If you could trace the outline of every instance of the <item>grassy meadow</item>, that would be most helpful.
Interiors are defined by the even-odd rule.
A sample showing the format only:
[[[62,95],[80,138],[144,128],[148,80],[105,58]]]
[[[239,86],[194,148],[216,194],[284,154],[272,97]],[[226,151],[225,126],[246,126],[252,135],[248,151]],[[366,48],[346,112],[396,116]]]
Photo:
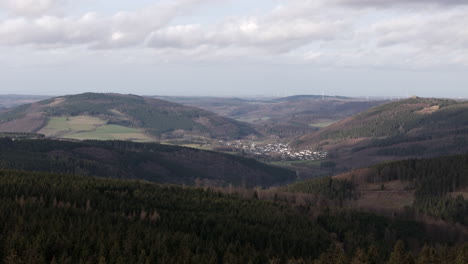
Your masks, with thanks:
[[[151,137],[146,135],[142,129],[137,129],[116,125],[108,125],[106,121],[99,118],[88,116],[77,116],[75,117],[56,117],[50,118],[47,125],[39,132],[50,137],[58,136],[63,138],[83,140],[87,140],[91,139],[98,140],[128,140],[144,142],[150,142],[155,140]]]

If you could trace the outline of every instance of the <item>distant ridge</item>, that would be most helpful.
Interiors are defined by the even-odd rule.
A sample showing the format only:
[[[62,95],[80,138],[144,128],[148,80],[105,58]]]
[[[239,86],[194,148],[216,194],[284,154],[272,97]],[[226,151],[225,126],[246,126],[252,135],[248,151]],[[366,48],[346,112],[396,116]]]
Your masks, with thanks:
[[[316,147],[328,149],[335,158],[345,162],[349,166],[365,166],[379,161],[391,159],[400,159],[404,157],[428,157],[451,154],[464,153],[468,151],[468,102],[460,102],[455,100],[413,97],[408,99],[393,102],[375,107],[334,124],[318,131],[302,137],[296,143],[296,147]]]
[[[342,96],[338,96],[318,95],[295,95],[293,96],[283,97],[271,100],[269,101],[274,102],[278,102],[295,101],[313,99],[324,99],[331,100],[329,99],[342,100],[350,100],[354,98]]]

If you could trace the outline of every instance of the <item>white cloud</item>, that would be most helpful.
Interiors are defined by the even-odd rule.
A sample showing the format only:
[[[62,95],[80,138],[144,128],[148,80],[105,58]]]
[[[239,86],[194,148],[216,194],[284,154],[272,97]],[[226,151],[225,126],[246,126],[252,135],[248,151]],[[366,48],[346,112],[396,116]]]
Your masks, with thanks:
[[[325,16],[319,8],[318,1],[302,1],[294,0],[285,5],[279,6],[262,15],[245,17],[243,16],[227,18],[215,24],[202,26],[198,24],[178,25],[169,27],[153,32],[148,39],[148,46],[155,48],[168,47],[183,49],[188,49],[200,46],[210,46],[215,49],[242,48],[251,48],[257,51],[265,51],[275,54],[287,53],[310,43],[329,41],[341,38],[349,28],[348,18],[343,17],[342,12],[329,12]]]
[[[406,68],[429,67],[441,65],[468,65],[468,39],[468,6],[463,6],[464,1],[455,1],[415,0],[406,1],[400,0],[330,0],[289,0],[261,14],[250,16],[219,17],[218,21],[213,23],[192,22],[176,23],[174,19],[203,4],[208,4],[211,0],[192,0],[162,1],[143,9],[135,11],[123,11],[110,15],[88,13],[77,16],[57,15],[50,11],[64,5],[66,0],[0,0],[1,6],[6,6],[19,16],[11,15],[0,21],[0,46],[25,46],[33,49],[82,48],[91,52],[119,49],[138,49],[149,55],[147,60],[197,60],[262,60],[296,63],[312,63],[318,65],[345,67],[399,67]],[[390,6],[407,4],[441,3],[439,6],[429,5],[422,11]],[[353,7],[387,7],[382,9]]]
[[[434,4],[442,6],[446,6],[467,5],[468,3],[466,0],[331,0],[337,3],[350,6],[361,7],[387,7],[401,5],[423,5]]]
[[[37,16],[45,14],[53,11],[65,4],[67,0],[0,0],[0,8],[4,9],[8,12],[14,15],[27,16]]]
[[[73,45],[83,45],[92,48],[104,49],[138,45],[143,44],[146,37],[155,29],[161,28],[186,9],[202,1],[200,0],[181,0],[179,1],[165,1],[135,12],[120,12],[110,16],[101,16],[95,13],[88,13],[78,17],[66,16],[62,17],[49,15],[44,15],[33,18],[18,17],[16,18],[8,18],[0,22],[0,45],[28,45],[41,47],[52,46],[50,47]]]

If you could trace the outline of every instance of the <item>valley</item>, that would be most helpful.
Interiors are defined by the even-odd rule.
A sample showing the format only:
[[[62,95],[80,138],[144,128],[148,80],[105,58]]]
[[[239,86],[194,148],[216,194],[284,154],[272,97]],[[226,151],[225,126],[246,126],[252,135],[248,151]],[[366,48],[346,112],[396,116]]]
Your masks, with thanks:
[[[0,264],[468,264],[468,1],[456,0],[209,1],[201,0],[89,1],[50,0],[0,0]]]
[[[276,98],[226,98],[204,97],[156,97],[166,100],[196,107],[227,117],[252,124],[263,134],[272,138],[291,138],[315,131],[370,108],[388,102],[384,100],[368,100],[356,98],[333,96],[299,95],[290,97]]]
[[[64,219],[71,214],[81,219],[72,226],[83,229],[82,225],[93,226],[99,236],[89,234],[86,243],[102,247],[98,256],[69,253],[78,250],[74,245],[61,245],[52,237],[46,243],[36,231],[3,232],[18,248],[0,242],[0,247],[7,249],[5,258],[26,262],[36,258],[57,259],[64,263],[83,260],[131,261],[165,259],[165,263],[179,263],[190,259],[195,263],[291,263],[324,264],[335,258],[335,263],[349,263],[362,255],[374,259],[374,263],[385,263],[402,244],[406,255],[417,261],[430,249],[442,263],[463,263],[468,239],[468,179],[466,102],[441,99],[413,98],[390,102],[379,101],[365,102],[350,98],[335,97],[327,99],[303,96],[266,100],[242,117],[224,113],[253,104],[239,99],[226,99],[226,106],[214,104],[215,98],[184,98],[187,105],[132,95],[86,93],[34,102],[0,111],[0,195],[2,209],[10,212],[3,222],[25,217],[49,233],[55,234],[43,217]],[[123,231],[146,242],[131,246],[119,243],[134,238],[119,238],[112,246],[102,242],[106,236],[121,237]],[[54,253],[30,249],[31,245],[22,243],[22,235],[55,249]],[[79,245],[78,229],[64,227],[61,219],[52,224],[68,231],[67,238]],[[116,258],[110,249],[140,251]],[[160,238],[157,246],[144,232]],[[146,245],[168,249],[162,252],[153,250]],[[97,222],[93,220],[97,214],[105,217]],[[303,111],[306,105],[318,110]],[[110,224],[118,223],[118,231]],[[222,229],[228,224],[232,231]]]

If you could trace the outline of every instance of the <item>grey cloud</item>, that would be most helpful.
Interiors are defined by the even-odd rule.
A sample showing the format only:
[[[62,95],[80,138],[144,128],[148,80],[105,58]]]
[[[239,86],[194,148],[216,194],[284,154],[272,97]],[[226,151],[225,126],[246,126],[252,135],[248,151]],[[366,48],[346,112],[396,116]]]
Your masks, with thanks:
[[[54,12],[59,10],[71,0],[0,0],[0,8],[2,8],[4,12],[14,15],[29,17],[35,17]]]
[[[414,4],[420,5],[435,4],[445,6],[468,5],[468,0],[335,0],[335,2],[344,5],[348,6],[365,7],[386,7],[400,5],[416,5]]]
[[[63,47],[76,47],[84,52],[96,54],[111,54],[113,49],[121,49],[113,54],[122,54],[130,50],[137,50],[142,52],[141,60],[175,60],[183,62],[198,60],[222,60],[226,58],[302,63],[312,63],[316,65],[355,66],[364,66],[399,65],[415,67],[448,63],[468,65],[468,36],[467,21],[468,6],[457,6],[457,8],[434,8],[423,11],[413,8],[406,10],[395,8],[396,12],[389,12],[385,9],[350,8],[336,5],[334,1],[362,6],[371,0],[333,0],[326,2],[319,0],[291,0],[269,12],[259,15],[247,17],[220,18],[220,22],[209,24],[171,24],[174,18],[202,2],[208,2],[212,0],[168,0],[142,10],[131,12],[122,12],[109,16],[102,16],[92,13],[76,17],[63,17],[47,15],[31,18],[23,17],[0,20],[0,46],[26,46],[32,49]],[[398,0],[393,1],[373,0],[374,6],[385,6],[391,3],[427,3],[436,1],[410,0],[406,1]]]
[[[64,17],[45,15],[33,18],[9,18],[0,22],[0,45],[36,45],[40,46],[73,45],[83,45],[95,49],[107,49],[118,48],[143,44],[146,37],[154,30],[164,27],[176,17],[186,10],[206,0],[180,0],[176,1],[164,1],[144,9],[134,12],[121,12],[109,17],[104,17],[93,13],[89,13],[79,17]],[[52,3],[55,0],[40,0]],[[36,1],[34,0],[20,0],[23,1]]]
[[[299,18],[278,20],[276,21],[268,18],[242,18],[235,20],[230,20],[209,28],[204,29],[198,25],[173,26],[165,29],[156,31],[151,34],[147,43],[149,47],[158,48],[165,48],[169,47],[173,48],[186,49],[204,45],[218,48],[241,47],[260,49],[275,53],[281,53],[288,52],[304,45],[314,42],[331,40],[345,30],[346,26],[341,21],[317,21]]]

